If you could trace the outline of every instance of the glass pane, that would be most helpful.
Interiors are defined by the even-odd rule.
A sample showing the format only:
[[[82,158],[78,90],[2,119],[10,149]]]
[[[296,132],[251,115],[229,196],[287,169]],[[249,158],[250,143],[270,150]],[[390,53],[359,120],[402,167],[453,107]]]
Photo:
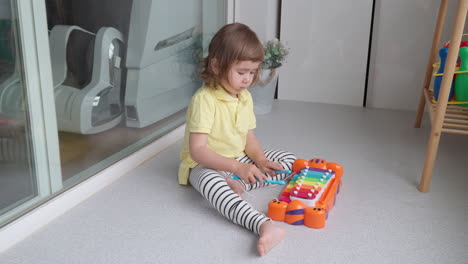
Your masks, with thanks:
[[[20,41],[16,17],[16,9],[13,9],[9,1],[5,0],[0,0],[0,215],[1,215],[37,195],[37,191],[36,176],[31,162],[30,135],[29,110],[26,98],[26,93],[20,47]]]
[[[181,125],[185,120],[185,112],[191,97],[201,84],[197,74],[197,67],[204,48],[214,33],[224,23],[224,1],[204,0],[46,0],[47,15],[57,114],[63,181],[69,186],[99,171]]]

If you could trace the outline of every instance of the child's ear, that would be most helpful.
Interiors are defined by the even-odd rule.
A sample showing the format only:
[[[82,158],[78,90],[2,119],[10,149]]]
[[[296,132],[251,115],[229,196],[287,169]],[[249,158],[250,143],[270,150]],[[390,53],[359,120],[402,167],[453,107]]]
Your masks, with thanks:
[[[210,60],[209,65],[210,68],[212,72],[214,72],[216,74],[220,73],[219,72],[218,62],[217,59],[214,58]]]

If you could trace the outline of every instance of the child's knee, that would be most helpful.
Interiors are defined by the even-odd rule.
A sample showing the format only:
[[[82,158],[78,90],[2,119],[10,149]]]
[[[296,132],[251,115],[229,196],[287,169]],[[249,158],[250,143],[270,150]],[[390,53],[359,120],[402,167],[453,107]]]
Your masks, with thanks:
[[[280,159],[279,162],[283,162],[289,165],[290,164],[292,165],[297,158],[296,155],[291,152],[284,151],[283,154]]]

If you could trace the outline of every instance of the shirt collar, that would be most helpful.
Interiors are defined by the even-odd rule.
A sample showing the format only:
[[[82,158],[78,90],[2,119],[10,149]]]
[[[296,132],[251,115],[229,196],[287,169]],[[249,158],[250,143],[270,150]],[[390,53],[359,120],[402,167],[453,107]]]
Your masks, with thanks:
[[[247,92],[248,91],[244,90],[239,93],[238,98],[233,97],[225,91],[225,90],[222,86],[218,85],[215,90],[213,90],[214,95],[215,95],[218,100],[227,101],[235,101],[239,100],[239,102],[245,102],[247,99]]]

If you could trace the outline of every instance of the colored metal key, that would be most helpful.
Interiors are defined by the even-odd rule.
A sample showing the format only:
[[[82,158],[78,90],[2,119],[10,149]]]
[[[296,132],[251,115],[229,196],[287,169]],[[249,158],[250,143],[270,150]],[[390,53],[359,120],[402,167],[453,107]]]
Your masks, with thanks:
[[[266,183],[282,185],[283,185],[287,184],[283,181],[266,180],[263,181]],[[285,173],[289,174],[292,172],[289,170],[285,170],[281,171],[279,170],[275,170],[276,173]],[[233,175],[232,173],[231,178],[237,180],[241,180],[241,178],[234,174]],[[258,178],[257,181],[259,181]]]

